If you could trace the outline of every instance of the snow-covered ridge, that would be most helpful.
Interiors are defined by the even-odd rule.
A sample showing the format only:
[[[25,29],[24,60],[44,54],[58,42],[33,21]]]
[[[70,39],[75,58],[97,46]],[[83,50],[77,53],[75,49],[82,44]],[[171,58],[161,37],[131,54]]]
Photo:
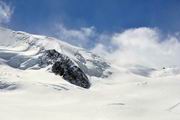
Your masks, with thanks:
[[[8,29],[2,28],[0,28],[0,54],[1,64],[2,62],[12,67],[21,69],[25,70],[26,69],[40,69],[39,65],[38,67],[39,58],[45,50],[54,49],[60,53],[64,54],[71,58],[84,72],[90,76],[101,77],[107,77],[107,74],[104,72],[111,66],[101,58],[100,57],[81,48],[73,46],[60,40],[51,37],[36,35],[34,35],[27,33],[19,31],[13,31]]]

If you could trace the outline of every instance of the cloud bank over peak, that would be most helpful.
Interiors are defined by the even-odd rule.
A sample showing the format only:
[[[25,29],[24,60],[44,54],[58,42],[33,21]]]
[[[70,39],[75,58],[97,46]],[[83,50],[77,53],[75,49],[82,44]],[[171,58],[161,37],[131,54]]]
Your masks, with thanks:
[[[165,38],[161,37],[162,35],[158,29],[142,27],[143,28],[137,28],[125,30],[124,32],[119,33],[115,33],[111,38],[111,43],[108,45],[112,46],[112,45],[116,46],[116,50],[115,48],[112,52],[107,52],[106,48],[107,47],[102,45],[98,45],[91,51],[101,54],[106,55],[106,58],[112,61],[112,63],[116,64],[117,65],[132,65],[136,64],[137,65],[141,65],[158,68],[159,66],[160,68],[165,67],[180,66],[180,55],[179,53],[180,49],[180,45],[179,38],[175,36],[170,36],[170,35]]]
[[[9,22],[13,13],[13,8],[11,6],[0,0],[0,24],[7,23]]]
[[[114,33],[110,34],[106,33],[98,33],[95,28],[95,27],[84,28],[74,29],[69,29],[62,25],[59,25],[58,28],[59,28],[57,32],[59,39],[60,39],[75,45],[86,48],[91,49],[91,51],[102,56],[107,59],[112,63],[120,66],[125,65],[140,65],[152,67],[157,68],[169,67],[180,66],[180,53],[179,55],[180,47],[180,38],[178,34],[171,35],[163,33],[157,28],[153,28],[143,27],[137,28],[127,29],[122,32]],[[91,47],[89,46],[92,45]]]

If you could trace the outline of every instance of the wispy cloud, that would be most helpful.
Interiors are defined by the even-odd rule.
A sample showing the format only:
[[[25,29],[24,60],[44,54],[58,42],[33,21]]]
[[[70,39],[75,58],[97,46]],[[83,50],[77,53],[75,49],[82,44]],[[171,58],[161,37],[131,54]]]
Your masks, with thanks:
[[[98,44],[99,48],[101,46],[106,46],[106,50],[110,51],[112,48],[113,47],[114,49],[114,45],[109,45],[109,43],[112,37],[112,34],[103,32],[97,32],[95,27],[91,26],[92,27],[82,27],[73,29],[69,28],[68,28],[63,24],[55,24],[55,29],[51,30],[56,32],[52,33],[56,35],[55,36],[61,40],[65,41],[73,45],[88,49],[91,49]],[[101,45],[102,44],[104,45]]]
[[[8,23],[10,20],[13,13],[13,8],[9,5],[3,1],[0,0],[0,24],[4,23]]]
[[[64,41],[68,42],[74,45],[81,47],[85,47],[85,48],[89,46],[89,43],[91,43],[91,41],[96,35],[95,29],[94,27],[90,27],[88,28],[84,27],[79,29],[69,29],[63,25],[61,24],[57,25],[56,26],[57,30],[56,31],[56,36],[60,39]]]

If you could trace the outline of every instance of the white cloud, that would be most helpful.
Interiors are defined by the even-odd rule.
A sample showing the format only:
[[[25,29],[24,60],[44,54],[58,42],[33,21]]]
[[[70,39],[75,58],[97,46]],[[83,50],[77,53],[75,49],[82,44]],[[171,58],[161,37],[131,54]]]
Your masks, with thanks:
[[[96,34],[94,28],[94,27],[85,28],[75,29],[68,29],[61,24],[62,25],[57,25],[57,31],[56,36],[57,34],[58,38],[70,43],[77,46],[82,47],[87,47],[91,40],[95,35]]]
[[[117,65],[141,65],[158,68],[176,66],[180,66],[180,53],[179,55],[180,47],[180,37],[179,33],[176,34],[172,36],[173,35],[164,35],[168,37],[161,37],[163,36],[161,32],[157,29],[153,28],[142,27],[140,28],[128,29],[123,32],[111,34],[104,33],[100,33],[96,32],[94,27],[87,28],[73,29],[68,29],[62,25],[59,25],[58,28],[59,28],[57,33],[60,39],[61,39],[70,43],[81,47],[88,48],[90,44],[96,44],[94,48],[91,49],[91,51],[102,56],[103,56],[108,59],[113,63]]]
[[[11,17],[12,13],[13,15],[13,10],[11,6],[0,0],[0,23],[8,23],[10,21]]]
[[[101,46],[97,45],[94,49],[93,51],[97,53],[104,54],[102,51],[106,51],[106,56],[108,59],[112,61],[112,63],[119,65],[135,64],[153,67],[163,67],[180,66],[180,53],[179,55],[180,49],[180,45],[179,38],[175,36],[169,36],[164,39],[161,38],[161,33],[156,29],[147,28],[143,28],[129,29],[121,33],[115,33],[111,39],[111,44],[109,44],[109,46],[116,45],[117,49],[112,52],[107,52],[106,48],[106,47],[101,45]]]
[[[107,47],[106,48],[103,44],[99,43],[95,46],[96,47],[92,49],[91,52],[95,53],[101,55],[99,56],[107,57],[107,55],[109,55]]]

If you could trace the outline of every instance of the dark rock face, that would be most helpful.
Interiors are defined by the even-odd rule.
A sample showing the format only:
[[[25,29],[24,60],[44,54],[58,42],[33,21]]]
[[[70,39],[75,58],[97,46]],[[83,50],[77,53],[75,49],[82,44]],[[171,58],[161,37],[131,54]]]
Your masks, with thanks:
[[[17,85],[13,83],[9,83],[0,81],[0,90],[13,90],[17,89]]]
[[[85,74],[79,67],[75,65],[71,59],[69,57],[62,54],[53,49],[54,50],[46,50],[44,56],[42,58],[42,64],[45,64],[50,65],[48,64],[53,64],[52,68],[52,72],[56,74],[57,75],[63,76],[64,79],[73,84],[84,88],[88,88],[90,87],[90,83],[87,76]]]
[[[63,78],[68,80],[70,83],[75,84],[84,88],[89,88],[90,86],[90,84],[87,77],[80,68],[76,66],[73,66],[67,69],[67,71],[63,76]]]
[[[70,67],[71,65],[75,65],[70,59],[69,57],[56,51],[57,50],[51,49],[53,50],[46,50],[41,58],[41,62],[40,65],[45,66],[52,64],[53,64],[58,61],[62,63],[63,64],[67,64],[68,66],[66,67]]]
[[[65,69],[63,64],[61,62],[57,62],[53,64],[55,65],[52,66],[52,72],[53,72],[57,75],[58,73],[61,77],[63,75],[65,71],[63,70]]]

